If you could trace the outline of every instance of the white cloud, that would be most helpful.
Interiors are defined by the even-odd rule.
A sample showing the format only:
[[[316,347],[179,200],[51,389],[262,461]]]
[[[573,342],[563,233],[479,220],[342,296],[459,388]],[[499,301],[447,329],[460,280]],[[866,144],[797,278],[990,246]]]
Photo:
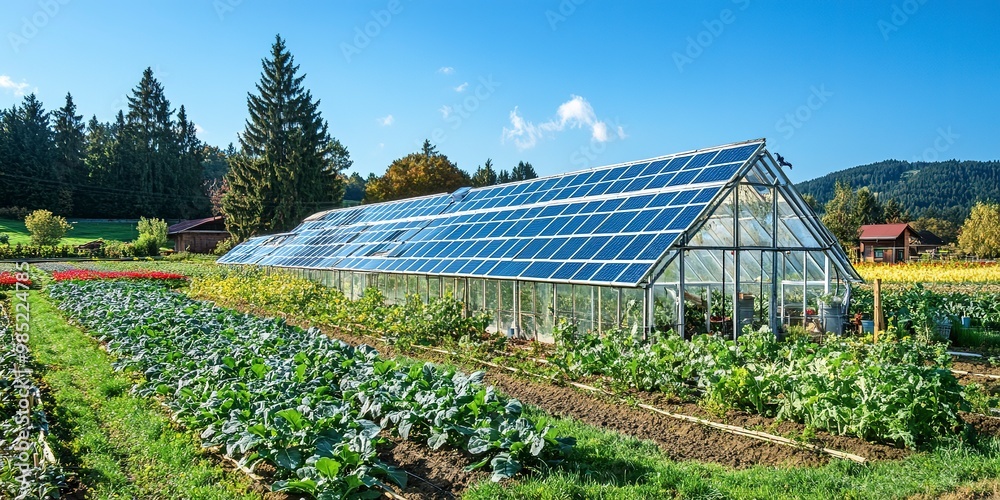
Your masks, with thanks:
[[[552,133],[562,131],[567,128],[588,128],[591,132],[591,140],[598,142],[608,142],[611,138],[608,125],[605,121],[599,120],[593,108],[585,98],[575,95],[571,95],[571,99],[563,103],[557,108],[556,117],[545,122],[536,125],[520,116],[516,107],[510,114],[511,128],[503,127],[503,141],[513,142],[518,149],[524,150],[535,146],[538,140]],[[614,131],[618,139],[622,139],[626,137],[623,127],[617,126]]]
[[[447,105],[445,105],[438,109],[442,116],[443,119],[447,119],[451,114],[453,110],[451,106]]]
[[[468,82],[463,82],[462,84],[454,88],[455,91],[460,93],[465,91],[468,88],[469,84]]]
[[[25,95],[25,91],[31,86],[26,82],[16,83],[7,75],[0,75],[0,88],[13,93],[13,95],[19,97]]]
[[[199,135],[204,133],[205,131],[205,129],[203,127],[196,123],[195,126],[195,133]]]
[[[449,66],[445,66],[447,67],[443,67],[439,68],[437,72],[442,74],[449,75],[454,73],[454,68]]]
[[[390,114],[385,117],[381,118],[378,118],[377,121],[380,125],[385,126],[390,126],[394,123],[394,119],[393,115]]]

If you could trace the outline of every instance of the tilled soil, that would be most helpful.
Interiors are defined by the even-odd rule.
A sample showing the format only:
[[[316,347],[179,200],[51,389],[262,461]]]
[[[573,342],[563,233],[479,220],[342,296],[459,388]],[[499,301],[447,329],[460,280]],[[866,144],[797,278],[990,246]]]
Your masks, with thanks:
[[[758,430],[772,434],[787,437],[802,436],[806,429],[805,425],[791,421],[774,419],[737,410],[729,410],[723,415],[712,414],[697,404],[689,402],[680,402],[660,394],[641,393],[632,395],[648,404],[669,411],[754,430]],[[903,458],[911,454],[910,450],[886,444],[872,443],[855,437],[836,435],[822,431],[811,432],[809,443],[826,448],[858,455],[869,460],[895,460]]]
[[[974,373],[996,375],[1000,376],[1000,367],[996,367],[984,362],[972,362],[955,360],[952,364],[952,369]],[[990,378],[984,377],[975,377],[981,380],[991,380]]]
[[[485,380],[510,396],[559,416],[571,417],[588,424],[654,442],[673,460],[694,460],[717,463],[737,468],[746,468],[754,465],[817,466],[829,462],[829,456],[812,451],[735,435],[694,423],[655,414],[647,410],[635,408],[625,404],[602,400],[572,388],[536,383],[514,378],[506,374],[490,371]]]
[[[464,491],[473,483],[486,479],[491,475],[484,469],[470,472],[464,471],[464,466],[477,461],[472,455],[458,450],[448,449],[431,450],[421,443],[394,438],[391,445],[380,452],[379,457],[385,462],[394,464],[408,473],[406,488],[400,492],[404,497],[411,500],[432,499],[447,499],[456,498],[454,492]]]

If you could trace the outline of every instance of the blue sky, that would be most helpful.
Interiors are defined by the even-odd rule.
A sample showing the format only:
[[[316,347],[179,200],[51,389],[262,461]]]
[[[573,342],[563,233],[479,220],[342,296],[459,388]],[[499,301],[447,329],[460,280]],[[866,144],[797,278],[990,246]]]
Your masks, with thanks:
[[[9,107],[34,90],[50,110],[60,106],[67,91],[72,93],[82,114],[110,121],[147,66],[152,67],[175,108],[184,103],[205,142],[225,147],[244,127],[247,94],[259,78],[260,63],[279,32],[286,40],[335,136],[349,148],[357,173],[382,172],[392,160],[417,150],[425,137],[470,173],[489,157],[497,168],[511,168],[523,159],[545,175],[761,137],[796,166],[788,174],[799,182],[831,171],[890,158],[910,160],[999,159],[1000,73],[1000,2],[943,2],[939,0],[808,2],[765,2],[758,0],[655,2],[568,0],[478,2],[401,0],[354,2],[291,2],[231,0],[125,2],[121,1],[35,0],[0,3],[0,106]]]

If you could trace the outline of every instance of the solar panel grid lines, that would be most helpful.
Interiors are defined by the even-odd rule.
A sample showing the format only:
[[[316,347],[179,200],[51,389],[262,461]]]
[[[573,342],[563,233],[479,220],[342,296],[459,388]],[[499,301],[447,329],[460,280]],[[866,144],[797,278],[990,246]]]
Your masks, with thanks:
[[[309,217],[278,250],[258,242],[239,245],[219,261],[226,264],[266,258],[269,265],[334,267],[349,270],[413,273],[605,283],[633,286],[643,278],[681,232],[686,229],[763,142],[757,141],[621,164],[504,185],[469,190],[460,202],[445,194],[325,212]]]

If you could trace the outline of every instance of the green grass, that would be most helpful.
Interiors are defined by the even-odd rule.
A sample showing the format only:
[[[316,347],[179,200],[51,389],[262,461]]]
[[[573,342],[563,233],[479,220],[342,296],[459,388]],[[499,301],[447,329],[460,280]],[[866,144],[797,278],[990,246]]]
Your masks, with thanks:
[[[133,241],[139,236],[136,227],[136,223],[75,221],[71,219],[67,221],[73,226],[61,241],[61,244],[70,245],[80,245],[98,239],[122,241]],[[0,219],[0,233],[5,233],[9,235],[11,245],[22,244],[30,244],[30,235],[25,226],[23,220]]]
[[[981,488],[985,484],[996,488],[996,478],[1000,477],[1000,441],[991,439],[975,444],[957,443],[941,447],[933,452],[916,454],[903,460],[864,465],[839,460],[822,467],[787,468],[758,466],[740,471],[709,463],[672,461],[657,445],[595,428],[569,419],[554,419],[559,434],[577,437],[578,444],[563,464],[508,483],[479,483],[463,494],[463,499],[603,499],[716,498],[764,499],[783,498],[903,498],[921,494],[934,497],[962,486]],[[533,418],[545,415],[533,407],[527,411]]]
[[[117,499],[136,498],[153,499],[192,498],[207,499],[260,498],[259,494],[252,493],[249,480],[240,473],[225,470],[202,452],[194,436],[177,430],[153,401],[128,395],[132,382],[124,375],[113,371],[110,357],[98,348],[98,344],[78,329],[66,323],[56,308],[39,292],[31,292],[30,302],[31,312],[30,346],[37,363],[46,367],[40,375],[50,389],[47,406],[54,422],[53,440],[56,453],[69,470],[75,470],[89,491],[88,498]]]

